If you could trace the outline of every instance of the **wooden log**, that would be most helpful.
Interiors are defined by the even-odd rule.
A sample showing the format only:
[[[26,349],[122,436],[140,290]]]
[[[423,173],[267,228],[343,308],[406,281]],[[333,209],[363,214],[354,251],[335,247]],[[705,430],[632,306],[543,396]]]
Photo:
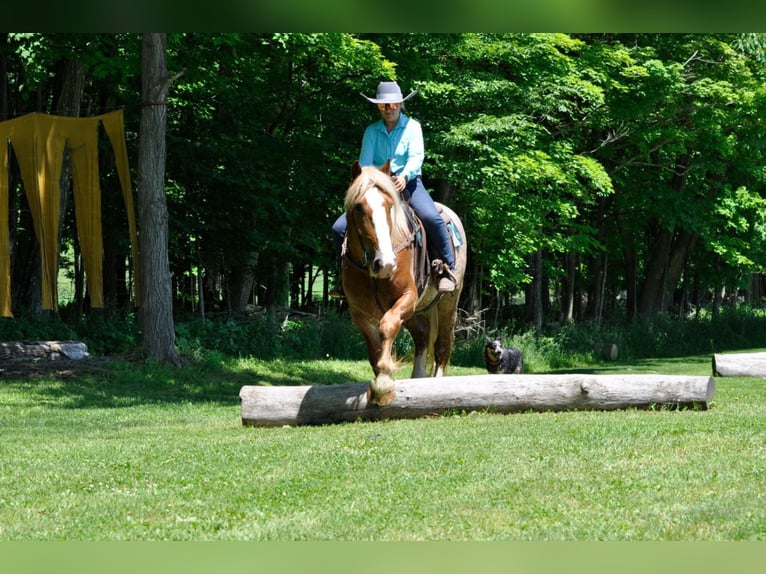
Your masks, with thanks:
[[[384,407],[366,404],[367,383],[355,383],[321,386],[243,386],[240,391],[242,423],[249,426],[270,426],[326,424],[370,420],[412,418],[441,415],[446,413],[480,411],[503,413],[532,411],[585,410],[610,410],[626,408],[648,408],[654,406],[687,407],[706,409],[714,393],[713,377],[657,375],[591,375],[569,374],[521,375],[476,375],[396,380],[396,396],[392,403]]]
[[[757,353],[743,353],[721,354],[713,354],[712,369],[714,375],[736,377],[766,377],[766,353],[761,352]]]
[[[9,360],[19,360],[38,359],[53,360],[66,359],[77,360],[85,358],[89,356],[86,344],[76,341],[16,341],[14,342],[6,342],[0,343],[0,359]]]

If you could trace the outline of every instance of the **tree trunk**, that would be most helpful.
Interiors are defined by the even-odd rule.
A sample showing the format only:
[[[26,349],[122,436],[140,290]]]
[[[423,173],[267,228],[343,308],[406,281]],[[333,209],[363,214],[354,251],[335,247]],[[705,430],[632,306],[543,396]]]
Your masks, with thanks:
[[[560,319],[562,323],[572,323],[574,319],[575,283],[576,279],[576,265],[577,261],[575,253],[567,253],[565,256],[565,261],[566,277],[562,291],[561,302],[561,314]]]
[[[386,407],[367,406],[367,383],[358,383],[312,386],[242,386],[240,393],[243,424],[257,426],[303,425],[432,416],[454,412],[488,411],[495,413],[571,410],[610,410],[627,408],[682,407],[707,408],[715,390],[713,377],[699,376],[645,375],[600,375],[550,374],[546,375],[474,375],[396,380],[396,398]]]
[[[56,114],[69,117],[79,117],[85,79],[85,68],[83,62],[79,61],[65,60],[58,65],[61,69],[62,85],[54,110]],[[72,167],[69,146],[67,145],[64,150],[64,158],[59,182],[60,196],[60,211],[58,235],[59,254],[60,254],[63,234],[68,207],[72,193]],[[75,303],[81,307],[83,303],[82,290],[78,293],[76,289],[75,296]],[[82,272],[75,269],[76,281],[83,281]]]
[[[637,254],[634,242],[634,236],[626,227],[624,214],[619,214],[617,218],[618,219],[623,248],[623,257],[625,272],[626,308],[627,317],[631,320],[635,319],[637,314],[637,284],[638,278],[637,267]]]
[[[23,191],[17,195],[20,214],[11,213],[10,239],[12,262],[12,309],[21,309],[32,315],[40,315],[42,311],[42,279],[40,247],[34,232],[34,225],[26,195]],[[17,190],[19,185],[17,179],[12,177],[12,189]]]
[[[676,244],[676,230],[660,227],[658,236],[650,252],[650,257],[646,265],[645,279],[641,292],[638,310],[640,315],[650,315],[667,307],[663,296],[668,292],[675,289],[680,273],[685,265],[686,253],[689,243],[685,240]],[[669,184],[673,194],[680,195],[684,192],[690,159],[688,154],[681,154],[676,160],[674,167],[674,174]],[[680,263],[680,268],[675,283],[671,271],[671,266],[678,267]],[[684,231],[679,231],[678,235],[683,235]],[[678,252],[674,254],[674,248],[678,248]]]
[[[2,33],[0,36],[0,52],[3,52],[0,56],[0,117],[4,118],[8,118],[8,104],[9,100],[8,95],[8,72],[7,55],[9,51],[7,50],[8,42],[8,33]]]
[[[671,245],[671,250],[666,272],[664,295],[663,294],[661,309],[666,311],[673,302],[673,295],[681,280],[681,278],[690,254],[693,250],[698,234],[681,230],[677,233]]]
[[[172,311],[172,289],[168,255],[168,213],[164,188],[166,149],[165,134],[167,93],[170,81],[167,75],[166,58],[166,35],[162,33],[144,33],[142,40],[142,108],[140,122],[138,181],[137,189],[140,227],[140,261],[143,278],[141,282],[142,307],[140,314],[143,336],[142,343],[152,358],[177,365],[180,364],[175,347],[174,325]]]
[[[657,237],[650,251],[650,255],[647,262],[644,282],[641,287],[638,305],[638,315],[643,316],[650,316],[658,310],[661,297],[664,290],[664,281],[671,248],[672,232],[666,229],[660,229]]]
[[[289,263],[285,260],[273,260],[269,266],[262,265],[261,268],[266,268],[265,280],[266,288],[264,295],[264,306],[268,308],[270,312],[274,312],[277,307],[284,307],[288,305],[289,297]]]
[[[533,290],[532,301],[532,322],[537,332],[543,331],[543,251],[537,250],[532,256],[534,268],[534,275],[532,278],[532,286]]]
[[[230,289],[230,300],[229,305],[232,311],[236,314],[244,314],[251,299],[255,280],[254,270],[257,264],[258,258],[258,252],[252,254],[250,260],[247,264],[234,266],[231,270],[229,277]]]

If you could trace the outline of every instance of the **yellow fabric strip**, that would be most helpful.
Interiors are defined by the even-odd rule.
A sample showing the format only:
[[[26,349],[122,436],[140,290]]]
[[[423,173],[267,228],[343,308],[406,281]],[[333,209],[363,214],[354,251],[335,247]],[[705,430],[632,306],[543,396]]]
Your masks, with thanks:
[[[128,221],[134,272],[134,296],[137,306],[141,306],[141,277],[139,263],[139,253],[136,222],[127,151],[124,135],[124,115],[122,110],[109,113],[99,116],[112,145],[115,157],[118,174],[121,183]]]
[[[58,126],[48,118],[39,114],[33,114],[28,129],[13,130],[11,142],[17,158],[40,249],[42,273],[42,309],[57,310],[57,293],[56,289],[58,246],[58,232],[60,216],[60,190],[59,183],[66,140]]]
[[[89,118],[74,118],[41,114],[30,114],[0,123],[0,208],[0,316],[11,317],[8,203],[9,199],[8,178],[8,143],[12,145],[18,161],[25,193],[30,207],[35,231],[40,247],[42,274],[42,308],[52,310],[57,310],[58,238],[61,206],[60,185],[65,147],[69,149],[72,168],[73,189],[78,239],[82,253],[92,308],[103,307],[103,243],[101,219],[101,193],[98,170],[98,125],[102,123],[113,147],[128,218],[134,270],[136,303],[140,304],[137,234],[124,130],[122,110]]]
[[[83,264],[88,283],[88,290],[91,308],[103,308],[103,244],[101,214],[101,192],[98,169],[98,155],[94,152],[98,145],[98,122],[88,123],[85,130],[67,130],[67,143],[69,148],[72,171],[75,218],[79,243],[83,257]]]

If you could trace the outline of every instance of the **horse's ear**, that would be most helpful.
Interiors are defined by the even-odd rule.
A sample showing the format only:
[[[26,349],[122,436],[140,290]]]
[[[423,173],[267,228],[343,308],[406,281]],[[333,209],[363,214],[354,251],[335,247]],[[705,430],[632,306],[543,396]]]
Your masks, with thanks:
[[[390,165],[391,161],[389,158],[384,165],[379,168],[379,170],[383,172],[384,174],[389,175],[391,174]]]
[[[351,167],[351,174],[352,180],[359,176],[361,172],[362,171],[361,166],[358,160],[354,161],[354,162]]]

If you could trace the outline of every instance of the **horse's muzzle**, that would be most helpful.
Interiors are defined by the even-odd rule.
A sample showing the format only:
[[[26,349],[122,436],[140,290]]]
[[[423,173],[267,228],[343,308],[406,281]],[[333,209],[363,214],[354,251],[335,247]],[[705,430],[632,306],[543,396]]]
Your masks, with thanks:
[[[390,263],[384,263],[383,258],[375,258],[372,263],[370,267],[370,274],[374,277],[382,279],[388,278],[393,274],[396,269],[396,262]]]

